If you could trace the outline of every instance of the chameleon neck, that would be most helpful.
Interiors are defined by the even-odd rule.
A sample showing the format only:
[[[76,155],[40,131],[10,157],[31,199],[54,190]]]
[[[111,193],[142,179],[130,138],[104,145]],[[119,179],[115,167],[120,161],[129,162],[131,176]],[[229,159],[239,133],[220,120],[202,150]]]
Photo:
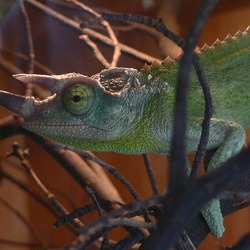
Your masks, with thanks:
[[[250,122],[250,116],[246,116],[250,109],[250,76],[249,72],[250,68],[250,33],[248,28],[243,34],[231,37],[222,42],[216,42],[216,44],[208,48],[205,45],[200,56],[203,69],[211,90],[215,111],[213,117],[236,122],[242,125],[242,127],[246,129]],[[163,104],[160,104],[166,109],[165,112],[157,112],[157,116],[166,116],[166,122],[169,118],[169,114],[172,110],[175,97],[176,84],[177,80],[176,78],[178,69],[178,61],[170,62],[160,65],[141,72],[141,79],[146,82],[150,75],[157,78],[159,83],[158,88],[163,88],[162,82],[168,83],[168,93],[163,92],[164,98]],[[188,116],[204,116],[204,99],[201,88],[194,70],[192,70],[191,75],[188,99]]]

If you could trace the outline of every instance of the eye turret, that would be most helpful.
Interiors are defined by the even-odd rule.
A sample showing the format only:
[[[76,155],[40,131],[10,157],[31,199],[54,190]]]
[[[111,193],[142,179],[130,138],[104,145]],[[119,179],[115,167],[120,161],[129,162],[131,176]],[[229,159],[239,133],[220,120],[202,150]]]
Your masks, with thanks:
[[[77,115],[83,115],[87,113],[91,108],[93,104],[95,97],[93,89],[85,84],[78,83],[71,86],[67,89],[66,90],[63,95],[63,102],[66,107],[72,114]]]

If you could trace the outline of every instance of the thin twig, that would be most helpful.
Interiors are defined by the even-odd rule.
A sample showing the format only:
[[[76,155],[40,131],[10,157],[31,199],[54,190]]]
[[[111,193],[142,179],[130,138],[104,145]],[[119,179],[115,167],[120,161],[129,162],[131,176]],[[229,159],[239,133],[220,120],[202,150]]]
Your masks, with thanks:
[[[154,174],[150,163],[149,158],[147,154],[143,154],[143,158],[145,163],[145,165],[148,175],[153,191],[154,195],[159,195],[159,190]]]
[[[119,44],[119,43],[115,34],[111,27],[107,21],[102,21],[101,24],[106,28],[114,47],[114,50],[112,62],[109,64],[108,68],[117,66],[117,64],[121,54],[121,50]],[[82,3],[76,0],[67,0],[70,2],[80,7],[84,10],[92,14],[96,17],[100,17],[101,15],[89,7]]]
[[[145,237],[141,232],[142,231],[137,230],[133,230],[130,235],[129,235],[115,244],[112,248],[113,250],[128,249],[139,249],[141,243]]]
[[[84,235],[82,239],[82,249],[85,249],[98,239],[102,237],[110,231],[115,228],[120,226],[127,227],[135,229],[140,228],[147,229],[151,229],[151,230],[156,228],[156,226],[153,222],[149,222],[133,220],[126,218],[110,218],[112,219],[104,220],[100,220],[100,223],[96,224],[91,227],[92,236],[90,240],[85,242],[86,238],[84,237],[86,237],[85,233],[81,235]],[[137,230],[137,234],[140,236],[140,240],[145,237],[142,232],[138,231]],[[131,246],[139,242],[135,239],[132,242],[134,243]],[[125,240],[129,240],[131,245],[131,238]],[[90,237],[89,231],[87,233]],[[102,229],[100,231],[100,228],[104,228]],[[122,248],[118,248],[116,249],[120,249]]]
[[[121,207],[124,205],[119,202],[106,201],[102,200],[98,202],[100,203],[99,204],[93,203],[80,208],[75,209],[69,214],[67,214],[62,216],[56,221],[54,225],[55,227],[59,227],[61,225],[69,222],[74,218],[78,218],[85,215],[90,213],[97,209],[98,205],[102,207],[106,210],[111,210],[113,205],[113,204],[117,204]]]
[[[53,145],[55,149],[59,149],[70,150],[84,157],[85,159],[93,161],[97,163],[101,166],[108,171],[123,183],[128,189],[132,195],[136,200],[141,200],[140,196],[139,195],[129,182],[126,180],[116,168],[106,163],[94,156],[90,154],[86,151],[83,151],[79,149],[70,146],[64,145]]]
[[[140,221],[132,220],[128,218],[120,218],[116,219],[110,219],[106,221],[101,222],[99,225],[96,225],[96,229],[98,229],[102,227],[109,228],[113,227],[122,226],[138,228],[142,228],[155,229],[156,227],[156,225],[154,223],[150,222]],[[93,230],[95,230],[94,226],[92,229]]]
[[[96,204],[97,210],[100,216],[104,215],[104,212],[103,212],[99,202],[93,190],[87,186],[85,189],[85,191],[89,194],[92,199],[94,204]]]
[[[184,46],[184,54],[180,62],[180,68],[178,75],[174,114],[173,127],[173,134],[171,142],[170,180],[169,185],[170,192],[175,192],[179,193],[179,191],[184,189],[187,185],[187,181],[188,177],[185,170],[186,158],[185,152],[186,152],[185,142],[186,124],[187,97],[189,82],[189,78],[191,70],[191,66],[193,59],[195,46],[204,25],[208,17],[218,0],[210,0],[204,2],[188,33],[188,38],[186,43]],[[159,228],[155,234],[150,239],[145,248],[146,249],[160,249],[164,246],[168,245],[169,249],[174,244],[183,229],[183,224],[181,223],[179,218],[175,218],[177,215],[176,210],[173,206],[175,198],[178,205],[180,197],[175,197],[173,197],[173,204],[169,205],[169,201],[167,198],[165,202],[166,209],[164,213],[164,219],[159,222]],[[176,225],[176,230],[173,230],[171,235],[172,239],[165,237],[166,233],[166,227],[169,227],[169,222],[170,216],[176,219],[177,227]]]
[[[128,23],[128,25],[112,25],[113,30],[116,31],[127,32],[135,30],[139,30],[144,32],[149,35],[155,38],[157,38],[159,37],[159,33],[154,29],[152,27],[143,25],[139,23]]]
[[[99,216],[103,216],[104,215],[104,211],[103,211],[97,198],[94,192],[87,186],[85,189],[85,191],[89,194],[92,199],[94,204],[96,204],[97,210],[99,214]],[[107,232],[105,231],[103,235],[102,234],[103,239],[102,242],[102,246],[106,244],[109,244],[109,240]]]
[[[177,84],[174,115],[173,126],[173,132],[171,148],[171,159],[170,176],[170,180],[169,189],[176,188],[180,185],[185,185],[187,178],[185,169],[186,159],[185,135],[186,131],[186,125],[187,95],[188,91],[189,81],[191,70],[191,64],[193,60],[194,56],[194,50],[199,37],[201,33],[203,27],[215,5],[217,4],[218,0],[206,0],[203,4],[195,19],[192,24],[188,33],[188,37],[186,42],[184,46],[184,54],[180,61],[180,68],[179,68]],[[209,118],[207,122],[209,123]]]
[[[63,24],[68,26],[79,32],[83,32],[78,23],[72,20],[44,5],[34,0],[26,0],[26,3],[27,2],[47,15],[58,20]],[[158,58],[150,56],[146,54],[121,43],[119,43],[120,49],[124,52],[135,57],[144,62],[152,63],[154,61],[161,61]],[[84,33],[105,44],[112,47],[114,46],[112,39],[95,31],[91,29],[84,29]]]
[[[22,124],[22,119],[16,116],[10,116],[8,117],[0,120],[0,139],[2,139],[7,138],[15,134],[24,133],[28,133],[29,137],[31,134],[25,130],[22,129],[20,125]],[[228,169],[224,169],[224,172],[216,173],[215,176],[218,174],[217,183],[219,183],[223,186],[225,183],[226,185],[226,189],[231,182],[231,184],[235,182],[237,176],[239,176],[239,173],[246,173],[241,171],[243,171],[243,169],[242,169],[237,168],[240,166],[231,166],[230,162],[229,161],[228,166],[235,167],[234,170],[236,172],[231,172],[232,168]],[[241,208],[236,206],[235,209],[232,209],[232,205],[224,210],[224,214],[226,214],[231,213],[236,211]],[[204,226],[204,222],[202,221],[198,221],[196,222],[195,223],[194,228],[203,228]],[[183,208],[186,212],[187,206],[193,198],[189,198],[188,202],[185,204],[183,204]],[[42,139],[40,137],[35,139],[36,135],[32,134],[32,138],[39,142],[40,140],[40,143]],[[242,162],[241,167],[246,166],[244,167],[249,168],[249,167],[246,160],[246,162]],[[201,191],[200,194],[201,199],[204,199],[204,193],[207,193],[207,191]],[[78,181],[79,181],[79,174],[76,174],[76,177],[74,177],[74,174],[70,174]],[[206,232],[202,235],[202,239],[207,235],[208,231],[207,229]],[[212,190],[216,191],[218,187],[210,189],[209,188],[210,192]],[[228,179],[225,180],[223,179],[226,174],[228,175]],[[246,188],[245,184],[241,184],[245,186],[241,187],[244,189]],[[215,180],[212,178],[208,182],[209,184],[211,180]],[[191,214],[190,214],[186,217],[190,218]],[[249,155],[249,151],[245,156]],[[63,156],[59,154],[60,156],[57,160],[61,157]],[[192,193],[192,197],[196,196]],[[40,144],[45,144],[45,141]],[[211,187],[210,183],[208,187]],[[51,149],[49,152],[51,153]],[[237,159],[241,159],[240,157]],[[66,164],[64,163],[62,162],[62,164]],[[237,162],[238,160],[234,161]],[[171,229],[170,232],[168,233],[171,233]],[[73,170],[68,171],[69,172]]]
[[[55,145],[48,143],[40,137],[34,134],[24,130],[27,134],[40,143],[44,149],[45,149],[60,162],[71,175],[80,183],[83,188],[87,187],[86,186],[85,182],[88,182],[88,185],[93,185],[93,189],[97,193],[98,197],[102,197],[103,199],[107,199],[123,202],[118,193],[109,180],[103,173],[101,170],[101,167],[107,168],[111,171],[117,172],[116,169],[103,162],[97,158],[90,154],[86,152],[72,148],[73,150],[82,155],[89,160],[91,160],[91,164],[95,173],[97,173],[93,179],[93,173],[89,176],[88,171],[86,171],[86,167],[83,169],[83,162],[79,155],[74,152],[67,150],[62,150],[63,147],[69,149],[70,147],[59,145]],[[148,222],[152,220],[147,210],[142,209],[142,213]],[[116,209],[120,207],[120,205],[115,203],[111,208]],[[133,218],[140,221],[143,219],[140,217],[135,217]],[[93,164],[93,161],[95,161],[99,164]],[[100,162],[104,166],[99,166]],[[143,232],[147,235],[149,232]],[[105,185],[105,189],[103,188]],[[68,155],[69,157],[65,156]]]
[[[249,173],[250,167],[250,160],[249,156],[250,152],[250,147],[242,151],[237,155],[231,158],[219,168],[208,175],[194,182],[190,183],[183,189],[169,194],[168,202],[174,202],[170,205],[172,206],[172,211],[168,210],[165,211],[164,217],[162,217],[158,227],[157,232],[153,237],[151,237],[143,249],[152,249],[152,242],[155,249],[162,249],[162,245],[166,249],[170,249],[176,241],[181,232],[187,225],[191,218],[199,212],[200,208],[204,206],[209,201],[223,191],[228,189],[245,174]],[[164,221],[168,224],[162,223],[161,221]],[[178,197],[178,200],[175,198]]]
[[[94,56],[101,62],[104,67],[109,68],[111,65],[110,64],[103,55],[97,46],[96,43],[92,42],[89,38],[89,36],[85,34],[86,35],[82,35],[78,37],[83,40],[84,40],[87,45],[91,48],[92,48],[93,52],[94,52]]]
[[[201,160],[205,153],[207,144],[209,139],[210,127],[210,123],[212,115],[214,110],[213,111],[212,99],[210,89],[206,80],[206,78],[200,64],[200,60],[198,56],[195,56],[194,60],[193,58],[193,62],[199,81],[202,88],[205,102],[205,111],[204,118],[202,124],[202,129],[199,143],[195,156],[193,163],[192,168],[189,179],[192,180],[198,176],[198,172],[201,165]]]
[[[98,229],[98,225],[103,225],[103,223],[108,223],[109,220],[113,218],[118,217],[122,215],[126,212],[128,211],[139,210],[153,205],[162,201],[162,196],[153,196],[155,197],[146,200],[138,201],[133,202],[127,205],[125,205],[121,208],[119,209],[113,210],[107,214],[91,222],[84,227],[80,230],[82,235],[82,240],[84,241]]]
[[[29,51],[28,55],[29,59],[29,65],[27,73],[34,73],[34,63],[35,57],[33,41],[31,29],[31,26],[28,14],[25,7],[24,0],[20,0],[20,4],[21,10],[24,20],[25,24],[26,38],[28,46],[28,51]]]
[[[28,69],[27,73],[34,73],[34,63],[35,57],[33,41],[31,30],[31,26],[28,14],[25,7],[24,0],[20,0],[20,2],[21,12],[24,20],[25,26],[25,32],[28,48],[28,54],[29,62]],[[33,85],[30,83],[29,82],[26,86],[26,95],[28,96],[32,95],[32,91]]]
[[[94,245],[95,244],[99,243],[103,236],[103,235],[107,233],[107,229],[104,229],[99,231],[93,235],[85,242],[82,235],[80,234],[77,239],[73,241],[70,247],[70,250],[89,249],[89,247]],[[101,245],[98,249],[102,249],[102,242]],[[106,249],[105,247],[104,249]]]
[[[92,155],[85,151],[80,150],[70,146],[62,145],[54,145],[55,148],[60,149],[66,149],[75,152],[80,155],[86,159],[93,161],[97,163],[102,167],[108,171],[125,185],[132,195],[136,200],[141,200],[141,198],[137,192],[127,179],[123,177],[119,171],[114,167],[104,162],[98,158]],[[149,214],[147,210],[143,209],[143,213],[147,222],[151,221],[150,215]]]
[[[67,214],[68,212],[63,206],[56,198],[43,184],[31,167],[31,166],[27,159],[28,159],[28,152],[26,151],[23,152],[20,148],[18,144],[19,143],[14,143],[13,148],[13,152],[8,156],[15,156],[20,159],[21,163],[24,168],[32,178],[41,190],[46,196],[51,203],[52,206],[56,209],[62,214]],[[79,228],[83,226],[83,225],[78,219],[74,219],[72,222],[76,228]]]
[[[110,180],[107,176],[103,169],[97,164],[93,162],[88,162],[83,160],[79,155],[72,151],[68,150],[61,150],[63,149],[57,150],[55,149],[54,145],[50,144],[45,141],[41,143],[45,150],[49,152],[56,160],[60,162],[62,166],[63,166],[85,190],[87,183],[90,188],[94,190],[99,199],[108,200],[115,200],[123,203],[123,199],[121,197],[119,193]],[[40,140],[41,142],[41,137]]]

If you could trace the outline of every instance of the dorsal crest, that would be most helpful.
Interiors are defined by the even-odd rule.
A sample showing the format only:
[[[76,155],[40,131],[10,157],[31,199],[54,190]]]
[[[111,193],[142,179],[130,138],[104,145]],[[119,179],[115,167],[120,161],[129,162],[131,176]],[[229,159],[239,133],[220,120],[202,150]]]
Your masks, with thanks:
[[[221,39],[216,39],[213,44],[209,46],[209,45],[205,43],[201,48],[201,51],[204,51],[212,49],[223,44],[226,44],[231,42],[232,41],[239,39],[243,36],[246,36],[250,31],[250,26],[248,26],[245,30],[245,31],[238,30],[234,35],[231,35],[230,33],[224,38],[226,39],[220,40]]]

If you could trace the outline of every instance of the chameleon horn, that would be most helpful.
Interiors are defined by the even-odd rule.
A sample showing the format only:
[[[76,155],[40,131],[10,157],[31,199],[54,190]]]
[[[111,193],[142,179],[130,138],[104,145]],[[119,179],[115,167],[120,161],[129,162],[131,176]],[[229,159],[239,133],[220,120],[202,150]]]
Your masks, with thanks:
[[[13,77],[25,83],[31,83],[36,84],[47,89],[53,91],[51,92],[55,92],[55,88],[56,84],[57,83],[59,79],[58,76],[54,75],[49,75],[31,74],[14,74]]]
[[[0,105],[1,105],[14,112],[24,118],[30,117],[31,115],[35,113],[36,107],[40,105],[37,104],[38,101],[34,97],[28,96],[24,97],[24,96],[14,94],[4,91],[0,91]]]
[[[4,91],[0,91],[0,105],[1,105],[20,115],[22,115],[21,112],[22,114],[21,110],[23,105],[26,100],[27,99],[23,96],[18,95],[14,94]]]

